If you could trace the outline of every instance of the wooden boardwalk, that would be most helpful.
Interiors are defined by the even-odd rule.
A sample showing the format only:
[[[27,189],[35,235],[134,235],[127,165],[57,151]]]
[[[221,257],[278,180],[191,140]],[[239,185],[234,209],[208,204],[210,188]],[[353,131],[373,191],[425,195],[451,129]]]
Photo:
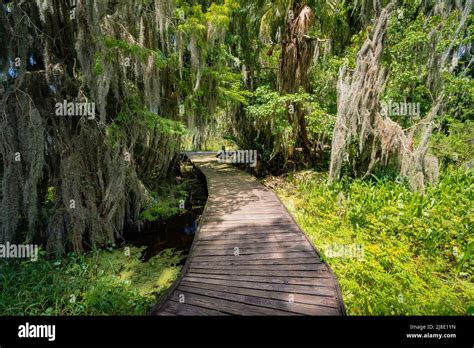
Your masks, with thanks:
[[[208,199],[188,259],[180,277],[162,298],[150,314],[157,315],[345,315],[341,294],[337,280],[327,264],[321,262],[319,255],[275,194],[263,186],[252,176],[228,164],[218,163],[215,155],[188,155],[194,164],[207,177]]]

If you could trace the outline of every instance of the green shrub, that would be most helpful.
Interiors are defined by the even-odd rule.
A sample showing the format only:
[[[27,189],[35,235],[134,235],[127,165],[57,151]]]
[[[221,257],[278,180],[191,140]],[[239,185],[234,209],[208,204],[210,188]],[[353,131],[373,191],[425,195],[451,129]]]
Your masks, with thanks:
[[[364,258],[325,258],[336,274],[340,283],[348,314],[353,315],[443,315],[464,314],[472,312],[474,301],[473,271],[474,263],[472,256],[474,242],[473,225],[473,174],[458,168],[449,167],[441,176],[439,186],[428,188],[424,196],[411,192],[404,184],[382,179],[372,181],[346,180],[333,186],[326,186],[327,175],[310,171],[295,173],[278,186],[277,192],[314,244],[325,254],[328,245],[361,245]]]
[[[142,249],[131,247],[127,249],[123,249],[95,251],[81,256],[70,254],[62,260],[46,260],[42,255],[38,261],[1,260],[0,265],[0,315],[144,315],[156,301],[156,297],[169,287],[178,276],[180,269],[179,264],[183,257],[180,253],[170,249],[165,250],[144,263],[139,258]]]
[[[431,140],[431,147],[433,154],[437,156],[444,165],[454,164],[459,165],[464,162],[474,160],[474,155],[472,149],[474,142],[474,122],[469,120],[463,123],[453,120],[449,123],[449,133],[447,134],[440,132],[434,133]]]

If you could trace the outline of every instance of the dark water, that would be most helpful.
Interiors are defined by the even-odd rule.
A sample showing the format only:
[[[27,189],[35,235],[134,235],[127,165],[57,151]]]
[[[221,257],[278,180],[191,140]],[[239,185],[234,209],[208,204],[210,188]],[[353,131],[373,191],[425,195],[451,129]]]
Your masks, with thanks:
[[[128,228],[124,232],[124,238],[126,242],[137,247],[147,246],[142,254],[141,259],[145,262],[165,249],[172,248],[183,251],[184,255],[188,253],[192,244],[195,233],[207,199],[207,190],[204,176],[197,170],[193,168],[180,174],[182,179],[195,179],[188,188],[188,199],[185,204],[185,211],[165,220],[159,220],[152,222],[146,222],[140,231]]]

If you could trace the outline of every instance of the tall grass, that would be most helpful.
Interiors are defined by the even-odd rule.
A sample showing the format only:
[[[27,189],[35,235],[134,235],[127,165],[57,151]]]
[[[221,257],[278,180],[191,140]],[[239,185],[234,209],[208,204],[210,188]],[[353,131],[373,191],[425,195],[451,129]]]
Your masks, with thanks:
[[[346,180],[333,186],[326,186],[326,174],[309,171],[296,173],[279,183],[276,190],[311,240],[324,254],[328,246],[360,245],[364,253],[364,258],[346,257],[325,257],[339,279],[348,313],[354,315],[451,315],[473,313],[474,297],[473,275],[474,263],[473,258],[474,240],[473,227],[474,217],[473,210],[474,174],[459,168],[449,167],[442,173],[439,185],[428,188],[424,196],[411,192],[403,182],[396,182],[386,179],[374,178],[370,181]]]
[[[139,248],[130,247],[129,249],[121,249],[96,251],[80,256],[72,254],[61,260],[46,260],[42,255],[38,261],[0,260],[0,315],[144,315],[156,301],[156,297],[169,287],[177,277],[181,268],[179,264],[183,257],[179,252],[168,249],[155,256],[145,263],[141,262],[139,258],[141,252]]]

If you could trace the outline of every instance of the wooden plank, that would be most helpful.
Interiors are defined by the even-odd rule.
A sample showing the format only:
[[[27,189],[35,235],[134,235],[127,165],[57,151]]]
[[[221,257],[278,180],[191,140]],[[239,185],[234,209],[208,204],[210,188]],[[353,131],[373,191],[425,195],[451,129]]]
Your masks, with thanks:
[[[197,245],[217,247],[229,245],[233,245],[236,241],[243,245],[252,245],[264,243],[296,243],[301,241],[305,241],[304,237],[298,234],[296,234],[290,237],[274,236],[267,236],[263,238],[258,238],[250,239],[248,238],[244,240],[240,238],[231,239],[231,238],[226,239],[206,240],[198,240]]]
[[[308,246],[308,243],[304,239],[300,239],[295,241],[265,241],[258,240],[249,242],[247,241],[236,241],[220,243],[206,242],[198,241],[196,245],[200,249],[210,249],[215,250],[224,249],[233,249],[236,245],[240,248],[249,248],[247,247],[256,248],[260,248],[264,247],[269,248],[274,248],[274,250],[278,250],[282,248],[291,247],[295,247],[299,246],[301,247]]]
[[[278,284],[299,285],[318,286],[323,287],[327,287],[331,288],[334,286],[333,279],[325,277],[301,278],[279,277],[268,277],[257,275],[258,276],[248,275],[220,274],[197,273],[193,272],[188,272],[189,277],[211,279],[218,279],[233,280],[243,282],[250,282],[267,283]]]
[[[327,269],[322,270],[318,271],[301,271],[279,270],[274,270],[262,269],[256,270],[248,269],[237,269],[233,268],[223,269],[207,269],[190,267],[189,271],[190,273],[211,274],[243,275],[253,276],[274,277],[282,277],[305,278],[332,278],[332,276]]]
[[[161,309],[167,312],[173,313],[176,315],[191,315],[210,316],[223,315],[227,315],[227,314],[208,308],[203,308],[198,306],[194,306],[189,304],[176,302],[177,301],[169,300],[171,301],[166,301]]]
[[[229,247],[224,249],[204,248],[197,248],[194,252],[195,257],[196,256],[236,256],[233,254],[238,252],[239,256],[246,255],[273,254],[276,252],[290,252],[305,251],[312,252],[312,247],[307,244],[288,246],[284,248],[278,248],[270,246],[256,247],[242,246],[238,243],[234,243],[234,247]]]
[[[246,215],[251,216],[255,215],[260,216],[269,215],[273,218],[280,216],[287,216],[288,213],[284,208],[270,207],[264,202],[259,203],[260,208],[257,206],[250,206],[243,208],[238,208],[234,206],[230,206],[226,207],[221,205],[221,208],[207,208],[206,216],[217,216],[225,214],[226,215]]]
[[[213,200],[208,202],[210,203],[207,206],[210,211],[225,210],[235,210],[240,211],[238,210],[256,209],[267,210],[275,208],[282,209],[281,203],[277,199],[273,200],[264,199],[266,200],[256,201],[240,202],[241,204],[235,206],[235,201],[224,203],[218,203]],[[286,211],[285,209],[282,210]],[[264,203],[264,205],[261,204]]]
[[[292,221],[269,221],[271,222],[265,221],[224,221],[220,220],[212,221],[206,221],[206,217],[202,217],[201,222],[202,226],[211,227],[219,227],[224,225],[227,227],[241,227],[250,228],[261,227],[278,226],[283,225],[287,226],[292,225],[290,226],[295,226]]]
[[[271,283],[245,282],[233,280],[192,277],[187,274],[183,277],[184,281],[212,284],[223,285],[246,288],[263,290],[276,291],[293,294],[302,294],[337,297],[334,289],[327,287],[321,287],[298,285],[276,284]]]
[[[230,240],[240,240],[244,239],[253,240],[259,239],[264,240],[268,238],[280,238],[280,240],[284,240],[288,238],[296,237],[298,234],[294,232],[277,233],[257,234],[248,234],[236,235],[232,233],[228,233],[220,235],[208,235],[203,233],[202,237],[200,234],[198,239],[202,241],[207,241],[227,239]]]
[[[207,289],[203,289],[181,285],[178,289],[180,291],[184,291],[188,293],[199,294],[215,298],[239,302],[255,306],[275,309],[289,312],[286,314],[288,315],[295,313],[309,315],[336,315],[340,313],[337,308],[326,307],[322,306],[317,306],[286,301],[275,300],[266,298],[245,295],[230,293]]]
[[[262,270],[271,272],[274,271],[292,272],[295,271],[312,271],[316,272],[327,271],[327,266],[322,263],[299,264],[279,265],[240,265],[236,264],[232,265],[217,265],[213,263],[208,264],[190,263],[190,269],[206,269],[218,271],[250,271],[248,272],[257,271],[262,271]]]
[[[163,310],[161,310],[155,315],[160,316],[177,316],[177,314],[167,312]]]
[[[286,211],[274,211],[270,212],[263,210],[251,209],[243,211],[228,210],[218,211],[212,211],[206,212],[206,221],[211,222],[214,220],[223,221],[228,221],[223,218],[231,218],[228,220],[238,220],[249,221],[256,220],[254,221],[268,220],[275,221],[283,219],[286,221],[288,221],[289,216]]]
[[[246,304],[197,294],[182,291],[178,289],[174,293],[171,299],[175,301],[180,295],[184,295],[185,304],[196,306],[219,311],[225,313],[239,315],[289,315],[293,314],[279,310],[261,307]],[[179,302],[178,306],[182,304]]]
[[[281,204],[270,204],[266,201],[262,201],[257,204],[248,204],[242,203],[239,205],[227,205],[221,203],[217,205],[207,206],[206,216],[207,214],[214,215],[224,213],[228,214],[237,213],[243,214],[248,213],[255,215],[268,213],[269,211],[273,213],[280,213],[285,215],[288,214],[287,210],[281,207]]]
[[[301,236],[296,232],[272,232],[274,231],[266,232],[259,232],[255,233],[250,231],[241,232],[225,231],[220,232],[203,232],[200,240],[203,239],[241,239],[239,238],[248,239],[265,239],[269,237],[286,237],[288,238]],[[300,239],[300,241],[304,241],[304,239]],[[306,242],[307,245],[311,245],[310,244]]]
[[[222,231],[228,231],[230,230],[234,232],[243,231],[252,231],[256,232],[265,231],[273,231],[277,232],[292,231],[300,233],[299,228],[293,224],[288,223],[286,224],[264,225],[255,224],[250,226],[244,225],[236,225],[225,223],[217,225],[207,224],[203,223],[201,227],[201,231],[213,231],[217,232]]]
[[[229,266],[238,265],[242,266],[247,265],[247,266],[268,265],[284,265],[307,264],[313,264],[316,262],[320,262],[319,258],[312,256],[301,258],[272,259],[256,260],[244,260],[235,258],[235,260],[213,261],[206,261],[195,259],[191,260],[190,264],[195,266],[200,265],[215,265],[216,267],[224,265],[225,266]]]
[[[242,190],[236,195],[230,199],[229,198],[219,194],[220,193],[213,190],[211,190],[212,199],[209,199],[209,205],[212,207],[218,207],[218,203],[223,203],[229,206],[233,205],[235,207],[250,205],[257,205],[261,202],[264,201],[275,206],[281,207],[279,200],[273,193],[264,193],[265,197],[260,198],[260,192],[255,193],[256,191],[249,193],[245,192],[241,192]],[[242,203],[238,205],[232,204],[236,202]]]
[[[265,239],[264,240],[260,239],[226,240],[227,239],[201,241],[201,240],[196,241],[196,246],[199,248],[209,249],[210,248],[215,250],[220,249],[225,249],[232,248],[237,245],[240,247],[272,247],[276,249],[281,248],[289,247],[293,245],[304,245],[304,240],[297,238],[299,239],[274,241]]]
[[[279,223],[280,224],[291,224],[292,222],[291,217],[279,216],[274,218],[266,216],[261,215],[255,216],[237,216],[235,217],[227,215],[228,216],[204,216],[203,223],[205,224],[214,222],[220,224],[224,222],[229,223],[235,223],[240,225],[242,223],[257,223],[260,225],[271,225]]]
[[[231,293],[248,295],[258,297],[287,301],[293,300],[296,303],[302,303],[335,308],[338,308],[338,304],[335,298],[326,296],[309,295],[280,292],[254,289],[231,286],[193,282],[182,281],[180,284],[184,286],[190,286],[195,288],[199,288]]]
[[[297,252],[282,252],[262,254],[245,255],[233,256],[207,256],[193,255],[193,260],[200,261],[232,261],[238,258],[242,261],[253,260],[259,260],[266,259],[264,260],[273,259],[280,259],[296,257],[316,257],[315,253],[308,251],[301,251]]]
[[[252,233],[256,235],[261,234],[258,232],[279,234],[282,233],[295,233],[301,236],[301,232],[293,226],[288,224],[284,225],[267,225],[265,224],[248,227],[236,225],[230,225],[226,223],[222,223],[222,224],[218,226],[203,224],[201,230],[205,233],[216,233],[229,232],[236,233],[241,232],[248,233]]]
[[[278,235],[282,233],[292,233],[300,235],[300,231],[293,227],[289,226],[288,227],[278,228],[264,228],[266,227],[258,228],[252,228],[254,229],[248,228],[249,229],[230,227],[232,228],[220,228],[222,229],[207,228],[201,229],[201,233],[205,234],[207,236],[228,234],[230,233],[235,236],[244,235],[254,235],[256,236],[266,234],[273,234]]]

